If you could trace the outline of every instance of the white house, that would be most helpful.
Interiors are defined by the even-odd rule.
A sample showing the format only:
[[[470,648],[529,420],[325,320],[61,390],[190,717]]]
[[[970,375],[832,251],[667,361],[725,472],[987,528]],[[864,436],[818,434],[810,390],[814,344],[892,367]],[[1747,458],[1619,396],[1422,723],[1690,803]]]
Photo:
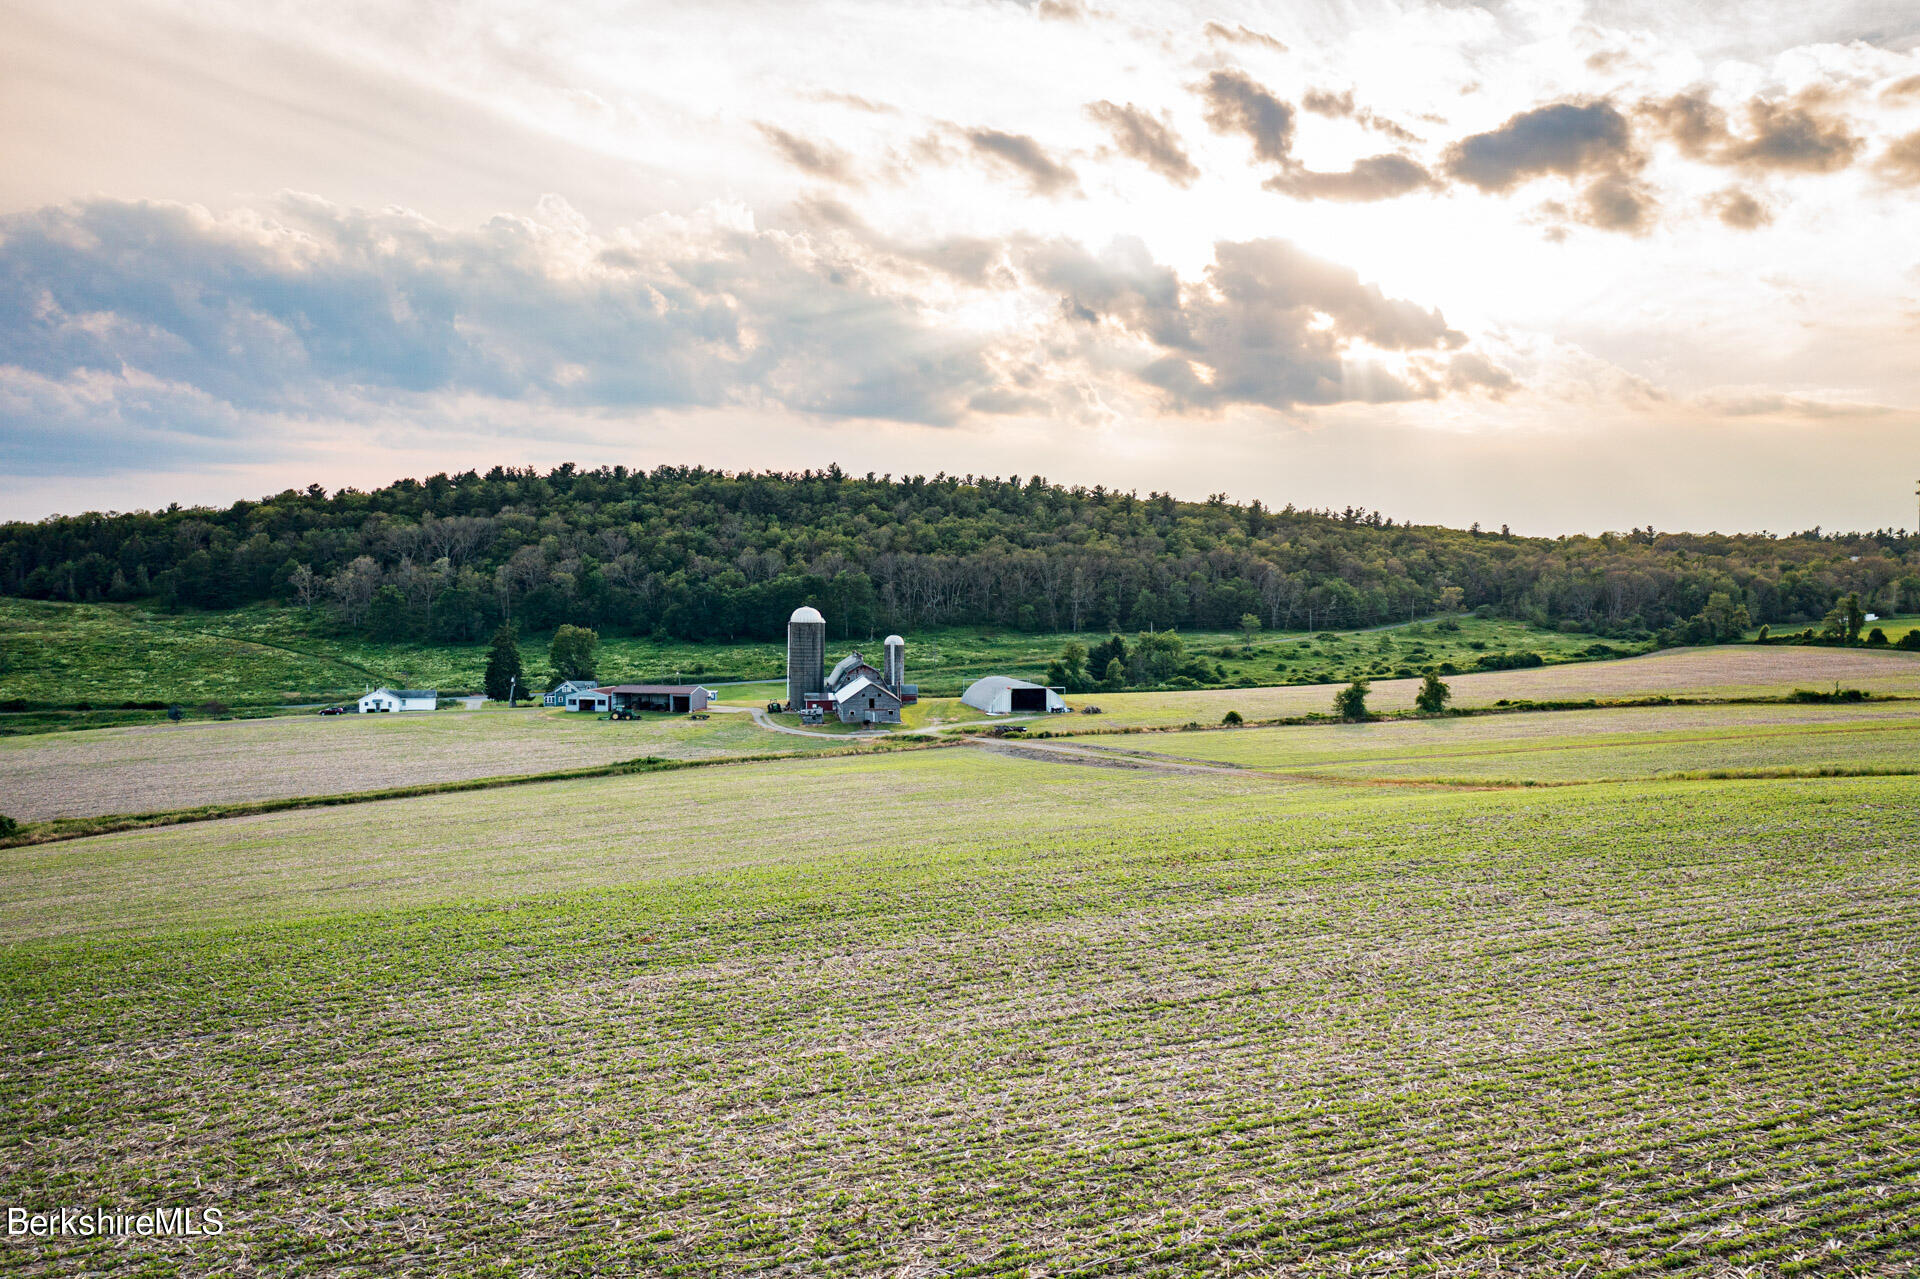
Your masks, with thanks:
[[[1005,676],[989,676],[976,681],[963,692],[961,700],[964,704],[989,714],[1005,714],[1021,712],[1065,713],[1068,709],[1058,690]]]
[[[357,707],[361,713],[408,711],[429,711],[437,709],[438,695],[437,690],[396,690],[382,687],[361,697]]]

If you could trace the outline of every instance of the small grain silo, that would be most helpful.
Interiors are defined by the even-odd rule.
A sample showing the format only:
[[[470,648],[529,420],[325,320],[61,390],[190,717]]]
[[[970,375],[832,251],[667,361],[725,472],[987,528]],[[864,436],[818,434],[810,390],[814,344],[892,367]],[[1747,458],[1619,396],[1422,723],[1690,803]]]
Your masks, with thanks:
[[[790,709],[801,710],[808,694],[818,694],[824,692],[826,625],[823,615],[813,607],[803,606],[794,611],[789,620],[787,663],[787,702]]]
[[[905,660],[904,655],[905,641],[899,634],[890,634],[884,641],[884,682],[898,696],[905,686]]]

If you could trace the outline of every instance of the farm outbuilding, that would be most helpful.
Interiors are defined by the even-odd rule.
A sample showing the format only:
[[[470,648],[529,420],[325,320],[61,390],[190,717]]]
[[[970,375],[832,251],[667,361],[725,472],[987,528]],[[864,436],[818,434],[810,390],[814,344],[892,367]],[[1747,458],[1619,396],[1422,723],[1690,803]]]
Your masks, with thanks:
[[[1065,713],[1068,709],[1058,691],[1052,688],[1005,676],[989,676],[976,681],[965,690],[961,699],[964,704],[989,714],[1036,713]]]
[[[594,685],[589,687],[572,689],[563,694],[561,703],[568,712],[601,713],[611,709],[610,691]]]
[[[585,679],[564,681],[555,685],[543,695],[543,705],[550,707],[565,707],[570,710],[577,709],[570,700],[573,695],[592,691],[598,688],[597,680]]]
[[[358,702],[358,710],[362,713],[371,713],[436,710],[438,701],[438,690],[396,690],[383,687],[362,696]]]
[[[711,691],[701,686],[642,684],[631,684],[600,688],[593,691],[610,699],[608,709],[615,711],[645,711],[675,713],[686,713],[704,711],[712,699]]]

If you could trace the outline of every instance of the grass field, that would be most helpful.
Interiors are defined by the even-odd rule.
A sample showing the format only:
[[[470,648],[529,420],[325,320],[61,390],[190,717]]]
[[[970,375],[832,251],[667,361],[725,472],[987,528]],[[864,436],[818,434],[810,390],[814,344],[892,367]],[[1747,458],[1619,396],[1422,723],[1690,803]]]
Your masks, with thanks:
[[[7,815],[21,821],[128,813],[554,771],[653,756],[677,760],[813,749],[833,743],[765,732],[741,714],[716,714],[704,722],[665,714],[622,723],[557,710],[448,711],[408,715],[286,716],[243,721],[186,723],[0,738],[0,795]],[[530,793],[471,803],[539,803]]]
[[[1455,780],[1510,783],[1628,780],[1705,772],[1827,769],[1920,770],[1920,703],[1903,702],[1874,706],[1726,706],[1630,708],[1474,718],[1395,721],[1369,725],[1325,724],[1120,737],[1104,748],[1138,756],[1223,763],[1262,771],[1346,779]]]
[[[1667,650],[1644,657],[1508,671],[1476,673],[1447,677],[1457,707],[1491,706],[1503,699],[1542,701],[1674,696],[1721,697],[1784,695],[1799,687],[1830,691],[1835,683],[1876,693],[1920,696],[1920,654],[1833,648],[1725,646]],[[1323,686],[1085,695],[1067,699],[1073,707],[1100,706],[1102,717],[1054,717],[1043,726],[1051,732],[1088,732],[1127,726],[1177,726],[1185,723],[1218,724],[1227,711],[1237,711],[1246,719],[1270,719],[1331,712],[1334,688]],[[1373,681],[1369,705],[1376,711],[1411,710],[1419,680]]]
[[[261,605],[219,614],[171,613],[133,605],[75,605],[0,598],[0,700],[20,699],[38,705],[117,705],[124,701],[260,705],[341,700],[382,684],[463,692],[479,691],[486,658],[485,644],[378,643],[333,635],[298,610]],[[1194,633],[1183,636],[1190,651],[1203,655],[1218,684],[1309,682],[1453,661],[1464,669],[1487,652],[1538,651],[1550,661],[1574,660],[1593,642],[1591,637],[1540,630],[1516,622],[1465,618],[1458,632],[1444,633],[1425,625],[1376,633],[1257,633],[1250,645],[1241,633]],[[1069,640],[1090,644],[1104,637],[1095,633],[1033,635],[943,627],[908,636],[909,677],[932,695],[957,695],[968,681],[990,673],[1040,680],[1048,663]],[[784,678],[784,646],[777,644],[702,645],[607,634],[603,638],[598,672],[605,681]],[[546,635],[522,638],[529,680],[537,690],[547,687]],[[858,647],[878,659],[873,638],[829,633],[830,656]]]
[[[1466,793],[1053,765],[963,747],[903,756],[811,759],[537,787],[500,806],[453,795],[0,850],[1,1197],[11,1204],[217,1205],[227,1233],[197,1240],[9,1240],[7,1267],[22,1273],[644,1275],[833,1274],[1913,1274],[1920,1235],[1920,1150],[1912,1044],[1920,1033],[1920,778],[1664,783]],[[819,813],[859,813],[866,838]]]

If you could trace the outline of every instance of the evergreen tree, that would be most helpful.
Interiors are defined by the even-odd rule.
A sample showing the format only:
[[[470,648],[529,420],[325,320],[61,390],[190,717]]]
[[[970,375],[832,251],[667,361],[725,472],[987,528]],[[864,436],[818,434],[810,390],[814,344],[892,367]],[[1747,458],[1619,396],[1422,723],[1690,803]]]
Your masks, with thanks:
[[[509,620],[501,624],[494,633],[484,677],[484,689],[488,698],[495,701],[506,701],[525,685],[523,665],[517,642],[517,627]]]

